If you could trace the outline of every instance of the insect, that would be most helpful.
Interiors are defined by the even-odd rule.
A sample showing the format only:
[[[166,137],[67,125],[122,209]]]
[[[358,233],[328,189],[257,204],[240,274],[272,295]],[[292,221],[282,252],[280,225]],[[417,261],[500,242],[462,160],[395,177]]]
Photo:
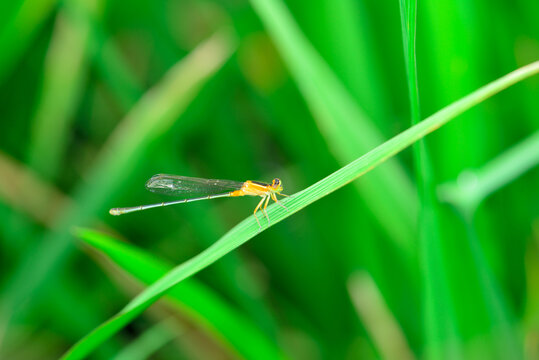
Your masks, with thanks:
[[[156,193],[174,196],[178,197],[178,200],[153,204],[110,209],[110,214],[115,215],[119,215],[153,208],[197,201],[224,197],[253,196],[260,196],[262,198],[256,207],[253,213],[261,230],[261,225],[256,213],[260,209],[270,224],[270,220],[266,210],[270,199],[272,199],[278,204],[286,210],[289,210],[277,199],[276,195],[289,196],[281,193],[283,189],[282,182],[277,178],[273,179],[271,184],[255,181],[248,180],[243,182],[228,180],[208,179],[164,174],[158,174],[150,178],[146,183],[146,188],[150,191]]]

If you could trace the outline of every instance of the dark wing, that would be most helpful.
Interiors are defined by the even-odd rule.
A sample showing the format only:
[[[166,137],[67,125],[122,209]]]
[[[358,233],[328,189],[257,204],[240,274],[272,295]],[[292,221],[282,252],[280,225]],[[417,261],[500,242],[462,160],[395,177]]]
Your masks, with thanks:
[[[162,174],[158,174],[149,179],[146,184],[146,188],[151,192],[178,197],[180,199],[192,198],[225,193],[238,190],[242,187],[244,183],[230,180],[206,179],[173,175]]]

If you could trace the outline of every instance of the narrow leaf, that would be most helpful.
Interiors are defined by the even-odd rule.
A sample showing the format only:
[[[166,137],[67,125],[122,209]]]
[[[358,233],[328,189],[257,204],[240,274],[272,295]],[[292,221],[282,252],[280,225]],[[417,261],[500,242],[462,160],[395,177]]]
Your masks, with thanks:
[[[267,210],[272,226],[314,202],[328,195],[370,171],[388,159],[412,144],[419,139],[434,131],[470,108],[508,87],[539,72],[539,60],[512,72],[494,81],[446,107],[405,131],[385,142],[359,158],[325,178],[305,189],[282,201],[288,210],[282,208],[276,204],[271,205]],[[64,355],[63,359],[78,359],[86,357],[92,350],[126,325],[162,296],[173,286],[203,269],[246,242],[259,233],[259,228],[254,216],[250,216],[232,229],[219,240],[207,249],[189,260],[177,266],[137,296],[116,315],[77,343]],[[263,223],[262,230],[269,228],[268,223]]]

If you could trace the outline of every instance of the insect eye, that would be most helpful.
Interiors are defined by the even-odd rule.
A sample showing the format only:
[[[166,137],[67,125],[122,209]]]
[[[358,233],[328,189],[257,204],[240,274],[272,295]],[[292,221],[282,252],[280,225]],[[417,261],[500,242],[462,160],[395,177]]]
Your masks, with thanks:
[[[280,179],[276,178],[273,180],[273,185],[275,186],[279,186],[280,184]]]

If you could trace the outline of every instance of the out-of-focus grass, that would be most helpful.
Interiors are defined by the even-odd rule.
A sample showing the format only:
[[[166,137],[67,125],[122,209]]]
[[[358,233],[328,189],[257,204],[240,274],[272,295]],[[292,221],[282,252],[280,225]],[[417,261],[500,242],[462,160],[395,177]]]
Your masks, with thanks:
[[[141,335],[128,346],[123,349],[122,352],[116,355],[112,360],[131,360],[146,359],[153,355],[160,348],[173,340],[178,336],[182,335],[181,329],[179,329],[174,319],[170,318],[171,319],[166,319],[156,324]]]
[[[452,204],[467,218],[471,218],[481,203],[488,196],[535,166],[539,163],[539,132],[536,132],[532,135],[489,162],[479,169],[473,169],[464,170],[458,177],[457,181],[440,185],[438,189],[440,199]]]
[[[383,358],[414,359],[413,354],[407,343],[403,333],[384,300],[379,290],[371,277],[365,273],[353,274],[348,285],[351,297],[362,321],[365,325],[377,349]]]
[[[282,358],[280,352],[249,319],[238,313],[210,289],[194,280],[189,280],[176,287],[170,289],[168,296],[181,312],[208,332],[218,341],[224,341],[233,356],[240,355],[245,358],[273,359]],[[77,235],[87,243],[102,252],[121,268],[146,285],[150,285],[171,270],[172,266],[163,261],[156,259],[140,250],[99,233],[86,230],[79,230]]]
[[[414,146],[413,150],[414,168],[416,177],[417,191],[420,203],[420,210],[418,216],[418,243],[420,260],[424,267],[422,274],[422,301],[424,306],[422,310],[425,357],[440,358],[447,354],[457,356],[461,351],[458,339],[458,331],[449,289],[447,285],[447,275],[443,263],[440,221],[440,212],[438,208],[434,186],[433,170],[429,148],[425,139],[420,139]],[[417,0],[400,0],[400,9],[403,45],[408,87],[410,115],[410,122],[415,125],[420,119],[420,100],[418,84],[416,42],[417,44]]]
[[[116,187],[121,186],[121,178],[109,176],[115,172],[120,172],[125,178],[136,165],[130,160],[142,153],[174,122],[199,90],[202,84],[219,69],[230,55],[234,45],[234,37],[228,30],[214,36],[194,51],[191,56],[178,63],[167,75],[160,84],[146,94],[134,108],[105,145],[85,184],[75,191],[73,207],[67,208],[58,216],[52,229],[36,249],[25,255],[18,268],[6,287],[3,304],[9,315],[17,317],[20,310],[20,301],[44,286],[44,281],[53,281],[58,270],[65,261],[68,254],[73,248],[70,238],[69,231],[74,224],[88,222],[98,209],[103,208],[107,195],[112,193]]]
[[[55,19],[55,25],[43,72],[43,82],[33,121],[29,149],[29,165],[45,178],[52,178],[57,176],[61,162],[65,155],[68,139],[67,135],[71,127],[70,123],[74,118],[74,113],[79,106],[80,99],[84,89],[85,77],[88,72],[86,68],[91,47],[93,27],[92,23],[101,11],[100,6],[102,1],[73,1],[67,2]],[[69,56],[64,55],[69,52]]]
[[[31,0],[29,1],[16,1],[8,3],[4,3],[5,8],[3,12],[5,19],[2,24],[3,25],[0,31],[0,48],[3,54],[0,61],[0,83],[8,76],[29,46],[52,12],[57,2],[56,0]]]
[[[94,226],[120,233],[148,253],[177,265],[201,252],[252,211],[254,199],[227,199],[156,210],[119,218],[107,216],[108,207],[164,201],[144,192],[143,182],[158,171],[212,178],[269,180],[280,176],[288,194],[305,188],[384,141],[489,81],[539,59],[538,2],[530,0],[508,3],[484,1],[388,2],[269,0],[218,2],[210,0],[118,1],[84,0],[14,0],[0,3],[0,152],[0,223],[0,258],[1,358],[56,358],[129,300],[111,272],[103,273],[86,254],[72,244],[71,226]],[[349,288],[351,275],[366,271],[375,283],[357,291],[378,291],[396,330],[400,328],[415,358],[450,356],[465,358],[519,357],[520,350],[535,359],[537,287],[534,283],[539,191],[533,139],[539,125],[538,81],[535,76],[462,115],[418,144],[413,151],[403,152],[356,183],[315,202],[197,274],[197,280],[258,328],[260,334],[291,358],[374,358],[388,351],[367,318],[359,316]],[[128,343],[160,358],[216,357],[228,353],[181,319],[181,333],[147,330],[166,316],[151,309],[91,355],[108,360]],[[183,81],[162,89],[171,69],[219,29],[232,25],[235,40],[218,75],[188,95],[190,105],[167,98],[177,115],[166,114],[157,94],[182,92]],[[477,173],[477,187],[470,188],[465,171]],[[225,60],[204,55],[196,63]],[[456,205],[464,197],[479,206]],[[370,180],[372,192],[360,188]],[[153,349],[172,337],[177,341]],[[141,128],[125,126],[131,120]]]

